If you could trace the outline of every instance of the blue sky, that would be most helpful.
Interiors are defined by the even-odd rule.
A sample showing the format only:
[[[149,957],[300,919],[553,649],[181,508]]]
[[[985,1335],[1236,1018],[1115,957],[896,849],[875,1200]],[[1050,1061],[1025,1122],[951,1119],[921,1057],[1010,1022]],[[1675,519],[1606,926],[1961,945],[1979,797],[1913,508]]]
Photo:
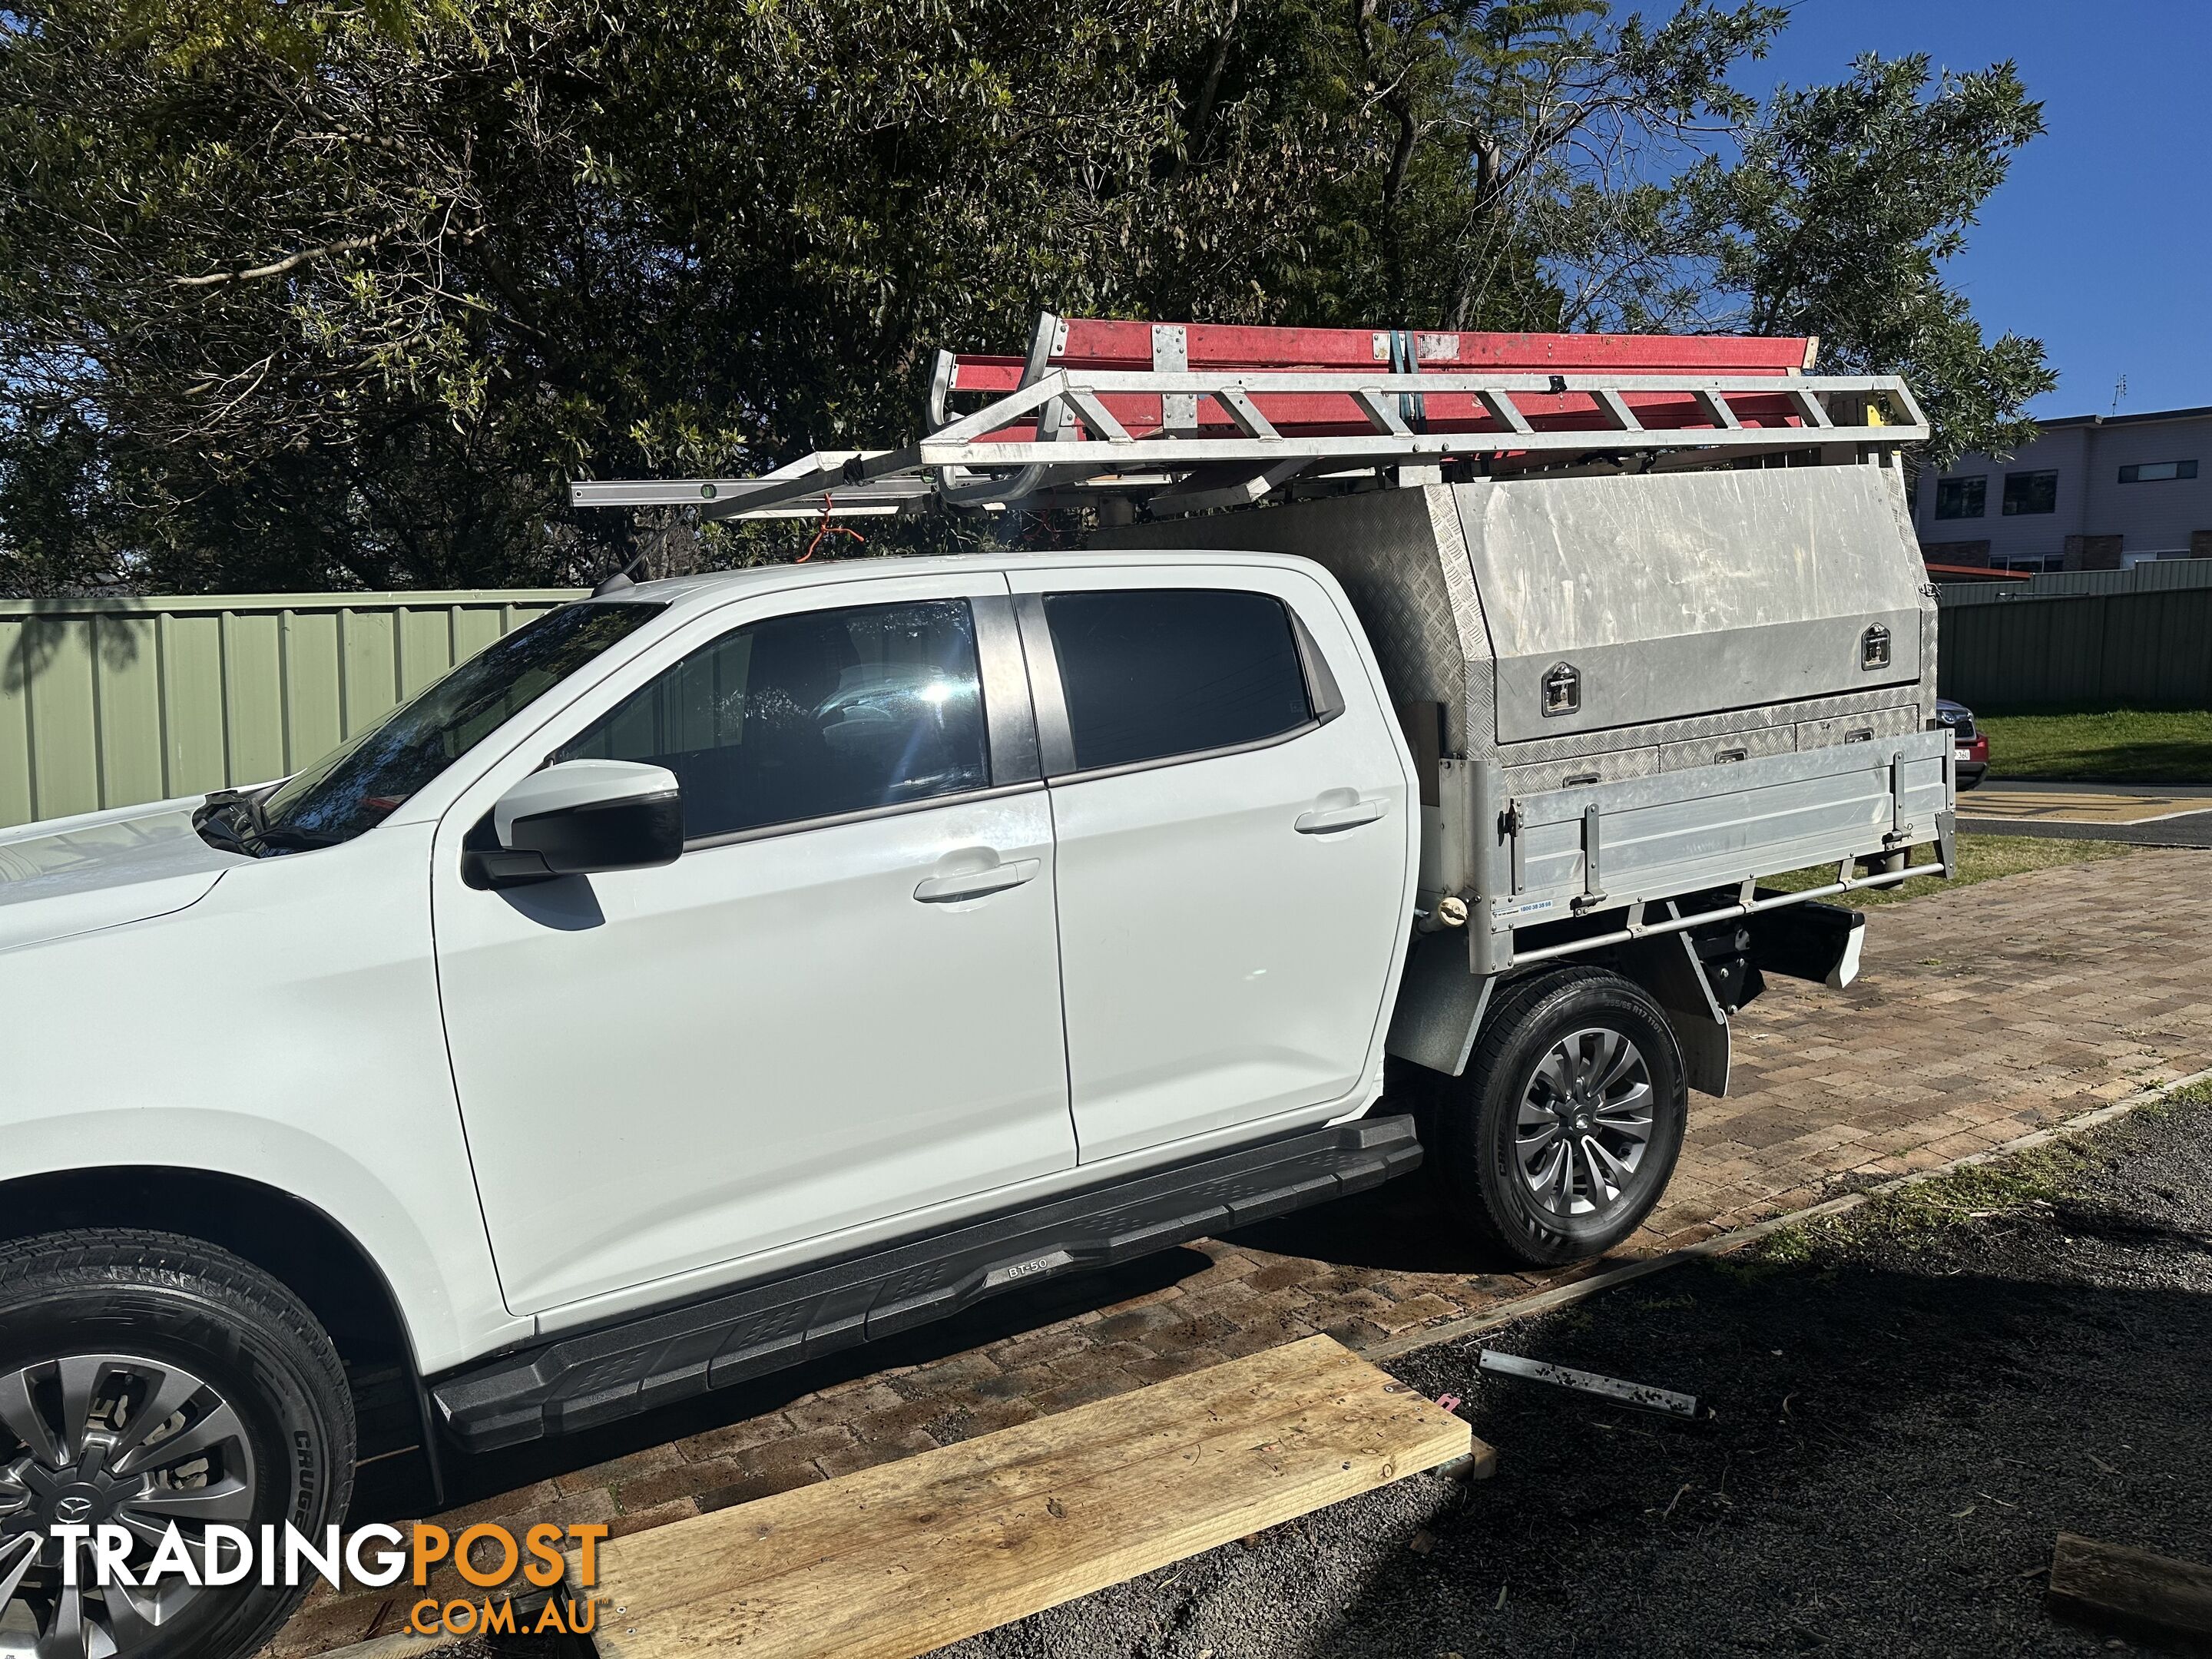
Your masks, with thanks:
[[[1796,0],[1793,20],[1769,58],[1735,77],[1747,92],[1839,80],[1856,53],[1927,52],[1937,65],[1974,70],[2010,58],[2044,108],[2047,133],[2022,151],[1950,270],[1989,335],[2010,330],[2042,338],[2061,385],[2032,408],[2039,416],[2110,412],[2115,379],[2128,377],[2121,411],[2212,404],[2212,129],[2205,106],[2212,60],[2212,0]]]

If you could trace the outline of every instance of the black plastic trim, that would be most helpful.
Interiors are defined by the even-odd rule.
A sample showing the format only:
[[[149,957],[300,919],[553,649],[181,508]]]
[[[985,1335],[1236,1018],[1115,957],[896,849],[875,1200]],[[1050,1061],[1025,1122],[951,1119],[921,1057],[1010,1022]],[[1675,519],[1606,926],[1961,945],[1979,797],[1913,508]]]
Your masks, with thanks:
[[[444,1378],[430,1389],[444,1426],[469,1451],[489,1450],[608,1422],[944,1317],[1000,1290],[1070,1272],[1109,1266],[1376,1185],[1419,1166],[1422,1154],[1409,1116],[1389,1116],[1299,1133],[1060,1197],[1025,1208],[799,1270],[693,1304],[561,1338]]]
[[[1748,935],[1749,958],[1758,969],[1824,984],[1844,960],[1853,933],[1865,927],[1864,913],[1814,901],[1753,915],[1735,926]],[[1759,897],[1778,896],[1777,890],[1759,889]]]
[[[1295,641],[1306,681],[1309,703],[1316,722],[1325,726],[1346,712],[1346,703],[1323,653],[1296,606],[1285,602],[1285,606],[1291,617]]]

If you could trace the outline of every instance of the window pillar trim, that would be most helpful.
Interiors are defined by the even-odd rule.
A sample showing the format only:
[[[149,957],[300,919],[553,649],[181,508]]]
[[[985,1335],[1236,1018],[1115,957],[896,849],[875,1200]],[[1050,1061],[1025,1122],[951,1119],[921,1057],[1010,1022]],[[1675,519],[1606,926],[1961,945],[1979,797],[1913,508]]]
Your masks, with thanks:
[[[1022,647],[1028,666],[1042,770],[1047,779],[1060,779],[1077,771],[1073,739],[1062,678],[1041,592],[1017,595],[1013,601]]]
[[[1016,618],[1015,602],[1005,593],[972,595],[969,599],[982,690],[992,785],[995,787],[1036,781],[1042,775],[1039,723],[1029,674],[1024,665],[1024,636]]]

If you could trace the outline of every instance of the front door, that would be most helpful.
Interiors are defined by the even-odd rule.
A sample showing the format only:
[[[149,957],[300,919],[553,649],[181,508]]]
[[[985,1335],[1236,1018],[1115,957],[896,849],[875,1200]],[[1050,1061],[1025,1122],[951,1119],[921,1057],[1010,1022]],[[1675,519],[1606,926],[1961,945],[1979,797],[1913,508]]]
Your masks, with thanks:
[[[1249,565],[1208,568],[1187,554],[1170,563],[1018,571],[1012,577],[1029,645],[1053,805],[1073,1109],[1084,1162],[1165,1146],[1191,1136],[1358,1100],[1379,1058],[1380,1024],[1407,921],[1414,844],[1403,752],[1346,624],[1318,580],[1295,568]]]
[[[1074,1162],[1058,988],[1053,841],[1042,786],[1006,776],[1008,715],[1029,716],[1017,649],[992,647],[994,627],[1013,637],[1000,577],[859,580],[757,602],[742,623],[641,662],[626,682],[589,697],[526,759],[619,758],[668,766],[682,783],[687,848],[673,865],[487,892],[459,879],[459,836],[491,803],[465,797],[441,829],[434,884],[440,975],[459,1092],[499,1271],[510,1307],[531,1312],[707,1268],[1067,1168]]]

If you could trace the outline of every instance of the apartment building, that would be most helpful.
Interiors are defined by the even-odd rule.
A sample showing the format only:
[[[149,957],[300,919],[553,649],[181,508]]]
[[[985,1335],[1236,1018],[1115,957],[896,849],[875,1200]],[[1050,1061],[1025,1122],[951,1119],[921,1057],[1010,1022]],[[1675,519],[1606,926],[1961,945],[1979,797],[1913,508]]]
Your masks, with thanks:
[[[2212,556],[2212,407],[2105,416],[2082,416],[2045,421],[2038,440],[2003,462],[1971,453],[1941,472],[1923,468],[1918,479],[1913,515],[1924,556],[1930,563],[2026,571],[2122,568],[2150,559]]]

